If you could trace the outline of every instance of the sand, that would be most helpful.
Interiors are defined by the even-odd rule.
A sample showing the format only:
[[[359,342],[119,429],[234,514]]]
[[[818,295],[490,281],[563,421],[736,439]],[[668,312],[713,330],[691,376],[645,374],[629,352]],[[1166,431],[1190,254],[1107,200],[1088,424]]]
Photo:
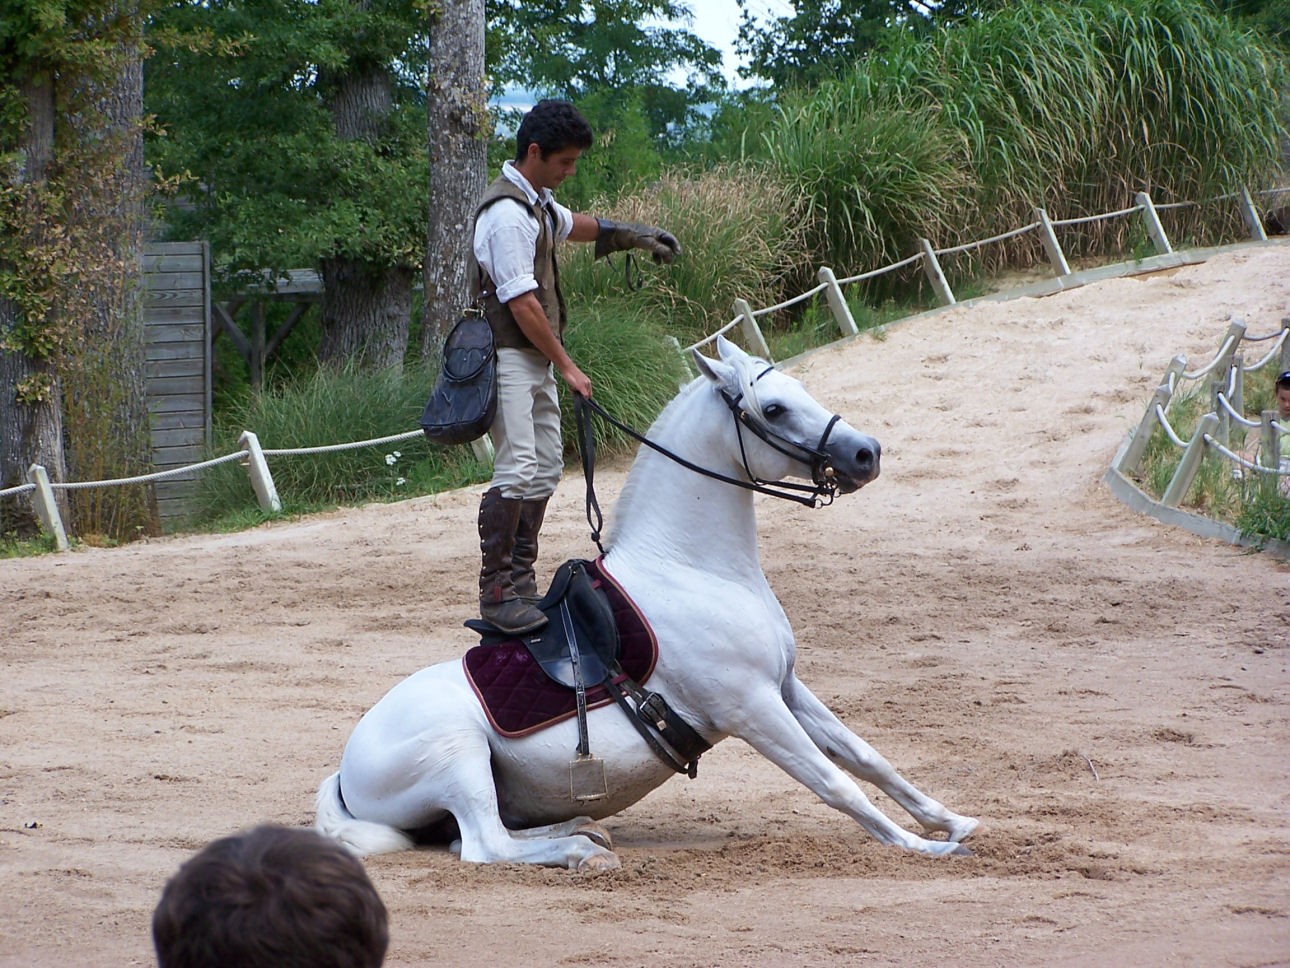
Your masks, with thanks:
[[[1100,479],[1175,353],[1199,365],[1210,360],[1232,316],[1245,318],[1252,336],[1275,331],[1290,310],[1290,246],[1237,247],[1194,267],[1101,282],[1050,297],[961,305],[820,351],[793,367],[817,398],[884,444],[883,476],[871,486],[816,512],[759,497],[762,562],[798,633],[800,678],[924,791],[981,821],[970,858],[929,858],[882,846],[735,739],[707,754],[697,781],[678,777],[609,823],[623,868],[600,876],[518,866],[474,867],[432,848],[365,861],[390,910],[390,966],[1105,966],[1245,966],[1290,964],[1290,564],[1139,517],[1115,501]],[[265,821],[309,825],[316,784],[334,769],[351,726],[390,686],[421,666],[458,656],[473,642],[459,622],[473,613],[478,488],[275,523],[231,536],[191,535],[0,563],[0,967],[152,965],[149,917],[166,877],[207,840]],[[592,553],[574,469],[552,503],[542,564]],[[622,485],[626,464],[596,475],[606,507]],[[867,792],[900,823],[910,819],[874,789]]]

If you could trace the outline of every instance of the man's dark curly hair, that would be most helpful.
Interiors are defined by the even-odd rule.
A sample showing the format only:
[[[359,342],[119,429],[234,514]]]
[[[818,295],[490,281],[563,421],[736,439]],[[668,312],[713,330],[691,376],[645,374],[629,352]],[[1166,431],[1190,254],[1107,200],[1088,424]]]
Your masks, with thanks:
[[[552,153],[572,146],[585,150],[591,146],[593,137],[590,125],[570,102],[556,99],[543,99],[522,117],[516,137],[517,148],[515,161],[522,162],[530,144],[537,143],[544,161]]]
[[[360,862],[339,844],[312,830],[265,824],[241,835],[215,840],[186,861],[167,883],[153,915],[152,931],[160,968],[379,968],[388,946],[387,911]]]

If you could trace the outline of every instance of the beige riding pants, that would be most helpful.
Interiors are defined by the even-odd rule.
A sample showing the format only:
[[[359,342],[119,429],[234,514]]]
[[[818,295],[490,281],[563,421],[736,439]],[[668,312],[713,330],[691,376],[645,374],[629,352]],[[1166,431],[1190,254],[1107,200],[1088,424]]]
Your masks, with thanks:
[[[563,467],[560,415],[556,381],[551,362],[539,351],[502,347],[497,349],[498,405],[490,432],[495,452],[494,473],[490,487],[501,488],[502,497],[525,500],[546,498],[553,494],[562,475]]]

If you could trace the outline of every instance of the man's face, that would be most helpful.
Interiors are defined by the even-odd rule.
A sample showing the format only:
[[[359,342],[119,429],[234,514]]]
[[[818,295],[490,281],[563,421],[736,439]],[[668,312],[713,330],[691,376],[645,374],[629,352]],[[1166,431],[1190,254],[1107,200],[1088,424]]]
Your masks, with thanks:
[[[576,164],[584,150],[577,147],[567,147],[551,152],[546,158],[542,158],[540,148],[535,144],[530,144],[527,151],[525,169],[529,181],[537,189],[545,188],[554,190],[568,177],[576,173]]]
[[[1278,387],[1275,392],[1275,397],[1280,420],[1283,421],[1290,420],[1290,387]]]

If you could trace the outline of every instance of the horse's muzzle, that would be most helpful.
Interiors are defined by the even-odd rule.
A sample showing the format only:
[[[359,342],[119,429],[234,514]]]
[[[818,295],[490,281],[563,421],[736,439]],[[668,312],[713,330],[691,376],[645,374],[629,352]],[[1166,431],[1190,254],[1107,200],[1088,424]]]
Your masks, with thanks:
[[[877,441],[857,433],[858,441],[854,442],[854,448],[842,446],[843,441],[836,441],[834,446],[830,446],[830,457],[838,492],[844,494],[853,492],[876,479],[880,472],[881,448]]]

